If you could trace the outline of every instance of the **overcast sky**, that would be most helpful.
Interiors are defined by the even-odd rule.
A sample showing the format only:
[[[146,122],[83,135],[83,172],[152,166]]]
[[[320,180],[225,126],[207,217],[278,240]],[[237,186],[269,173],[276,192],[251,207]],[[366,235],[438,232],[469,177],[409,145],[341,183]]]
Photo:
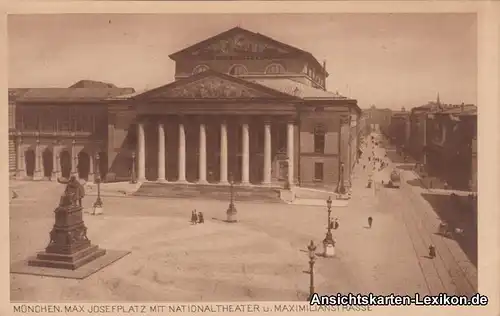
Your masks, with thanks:
[[[372,105],[396,109],[418,106],[435,99],[438,92],[444,103],[476,103],[477,77],[477,28],[475,15],[469,14],[349,14],[239,15],[235,14],[169,15],[76,14],[54,15],[10,15],[8,21],[9,49],[9,87],[67,87],[82,79],[105,81],[139,90],[160,86],[172,82],[174,75],[174,63],[167,55],[238,25],[251,31],[258,32],[288,44],[311,52],[321,63],[325,59],[330,76],[327,81],[328,90],[356,98],[363,109]]]

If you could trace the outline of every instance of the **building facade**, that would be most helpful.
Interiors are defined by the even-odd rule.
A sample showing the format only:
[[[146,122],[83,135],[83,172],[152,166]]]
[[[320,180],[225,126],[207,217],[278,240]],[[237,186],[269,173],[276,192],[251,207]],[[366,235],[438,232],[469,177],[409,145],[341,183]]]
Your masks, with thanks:
[[[410,113],[402,108],[402,111],[396,111],[392,112],[388,135],[390,138],[392,143],[398,147],[403,148],[407,148],[409,144],[410,136]]]
[[[119,88],[103,83],[59,89],[29,89],[16,99],[16,142],[16,174],[21,178],[46,179],[76,175],[90,181],[97,167],[107,182],[129,180],[134,167],[139,181],[150,181],[184,183],[228,183],[230,179],[242,184],[280,186],[287,182],[293,185],[310,186],[337,185],[342,181],[347,188],[350,184],[351,171],[358,158],[361,113],[356,101],[325,90],[327,74],[325,63],[320,63],[309,53],[262,35],[237,27],[170,55],[175,64],[175,81],[155,89],[138,93],[129,88]],[[99,152],[99,164],[94,160]]]
[[[465,190],[477,189],[477,147],[476,143],[477,135],[477,107],[473,105],[463,105],[444,105],[434,111],[428,115],[427,124],[427,144],[426,149],[427,163],[426,168],[429,174],[437,177],[447,182],[451,188]]]

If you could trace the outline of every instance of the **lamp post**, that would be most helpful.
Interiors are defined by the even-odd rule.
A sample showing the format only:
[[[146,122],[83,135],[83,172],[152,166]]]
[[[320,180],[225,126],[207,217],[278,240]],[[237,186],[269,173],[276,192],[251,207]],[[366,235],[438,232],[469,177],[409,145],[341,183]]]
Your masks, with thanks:
[[[234,182],[232,173],[230,173],[230,180],[229,178],[230,184],[230,203],[226,213],[227,215],[227,222],[229,223],[233,223],[237,222],[236,216],[237,214],[237,210],[234,204]]]
[[[96,174],[95,181],[97,185],[97,198],[93,205],[93,215],[98,215],[103,213],[103,203],[100,194],[100,186],[101,182],[100,167],[100,157],[99,153],[96,153],[95,157],[96,163]]]
[[[333,238],[331,230],[332,229],[331,214],[331,210],[332,200],[330,196],[327,201],[328,220],[327,231],[326,235],[323,241],[323,256],[327,258],[329,257],[333,257],[335,254],[335,241]]]
[[[316,253],[315,255],[316,247],[311,239],[310,243],[307,248],[308,249],[309,261],[309,266],[310,282],[310,286],[309,301],[311,300],[315,292],[314,283],[314,268]]]
[[[337,193],[341,194],[345,194],[346,192],[346,190],[344,184],[344,164],[345,163],[341,162],[340,166],[339,183],[337,187]]]
[[[130,183],[134,184],[137,183],[136,174],[136,153],[134,152],[132,152],[132,159],[131,174],[131,178]]]

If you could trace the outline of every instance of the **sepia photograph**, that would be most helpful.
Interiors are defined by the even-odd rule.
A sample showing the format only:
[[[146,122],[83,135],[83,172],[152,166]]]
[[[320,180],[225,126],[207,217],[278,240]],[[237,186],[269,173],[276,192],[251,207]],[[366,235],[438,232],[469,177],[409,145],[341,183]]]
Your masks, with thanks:
[[[470,297],[478,292],[478,93],[478,15],[470,13],[173,14],[9,14],[7,21],[8,51],[8,137],[10,257],[10,302],[209,302],[308,301],[316,294],[356,293],[384,295],[462,295]]]

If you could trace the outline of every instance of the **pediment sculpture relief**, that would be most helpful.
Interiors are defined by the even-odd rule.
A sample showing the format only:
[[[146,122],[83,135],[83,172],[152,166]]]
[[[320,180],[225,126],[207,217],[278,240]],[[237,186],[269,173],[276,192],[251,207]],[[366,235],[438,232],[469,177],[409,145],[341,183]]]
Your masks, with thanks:
[[[203,48],[196,50],[191,54],[196,56],[203,55],[230,55],[247,54],[251,53],[256,54],[286,54],[288,51],[277,46],[252,40],[243,35],[237,35],[217,41]]]
[[[262,96],[263,94],[256,90],[219,78],[211,77],[190,83],[174,89],[166,93],[166,97],[183,98],[249,98]]]

